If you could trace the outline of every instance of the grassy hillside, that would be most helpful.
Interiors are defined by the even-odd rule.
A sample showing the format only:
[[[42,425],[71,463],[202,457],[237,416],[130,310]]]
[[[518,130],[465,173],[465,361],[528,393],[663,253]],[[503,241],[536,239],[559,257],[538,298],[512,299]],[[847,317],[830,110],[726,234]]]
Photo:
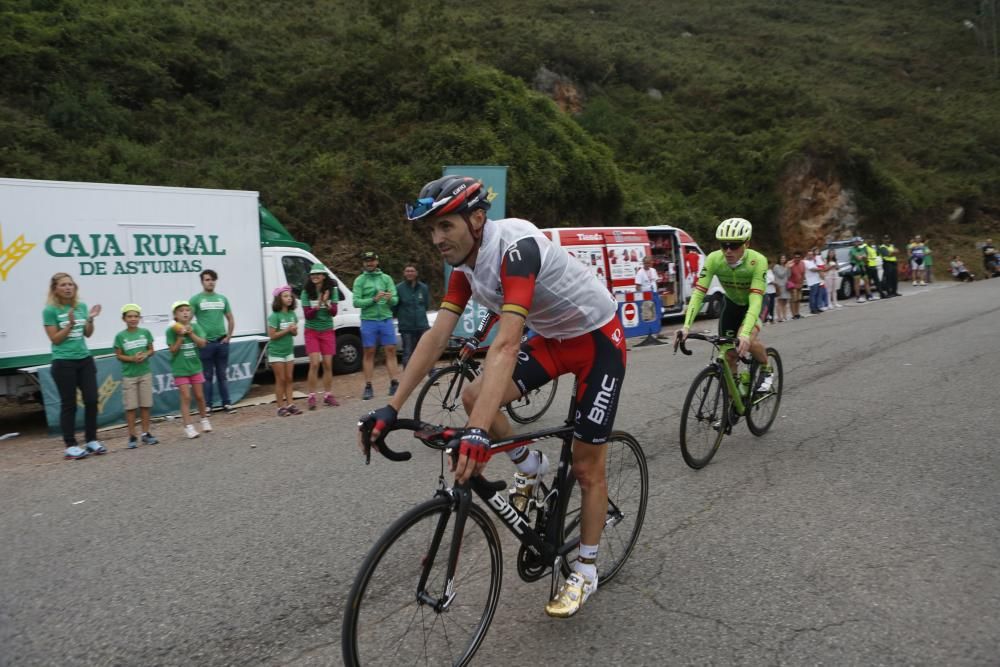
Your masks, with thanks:
[[[990,52],[961,21],[981,21],[976,0],[800,0],[794,4],[744,0],[581,2],[577,0],[418,3],[410,0],[219,2],[188,0],[146,5],[125,0],[8,0],[0,5],[0,176],[254,189],[295,234],[312,243],[335,267],[350,275],[361,247],[383,247],[390,272],[414,258],[435,276],[438,264],[425,239],[400,222],[402,204],[447,163],[509,164],[508,212],[545,225],[670,222],[705,235],[720,216],[743,215],[754,221],[762,244],[777,248],[781,176],[799,155],[816,156],[856,192],[863,223],[872,229],[934,225],[957,205],[988,222],[1000,209],[1000,89]],[[566,113],[532,87],[542,67],[562,77],[581,103],[577,112]]]

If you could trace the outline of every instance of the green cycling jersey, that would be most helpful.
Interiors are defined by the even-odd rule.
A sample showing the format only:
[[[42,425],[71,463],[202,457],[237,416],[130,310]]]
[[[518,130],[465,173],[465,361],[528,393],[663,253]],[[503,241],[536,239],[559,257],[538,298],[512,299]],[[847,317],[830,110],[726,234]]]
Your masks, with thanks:
[[[707,256],[695,287],[686,312],[684,327],[689,328],[696,318],[713,277],[718,277],[727,298],[738,305],[748,307],[738,335],[749,337],[760,315],[765,290],[768,265],[767,259],[761,253],[747,248],[738,264],[734,267],[729,267],[722,250],[715,250]]]

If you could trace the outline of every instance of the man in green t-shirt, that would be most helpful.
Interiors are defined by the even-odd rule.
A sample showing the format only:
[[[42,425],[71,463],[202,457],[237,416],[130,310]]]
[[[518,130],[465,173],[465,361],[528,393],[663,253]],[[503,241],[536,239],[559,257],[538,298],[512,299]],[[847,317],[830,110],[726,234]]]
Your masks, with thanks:
[[[361,334],[364,353],[363,360],[363,371],[365,379],[365,385],[362,396],[362,400],[370,400],[373,396],[372,382],[374,370],[374,357],[377,346],[381,345],[384,349],[386,366],[390,379],[388,396],[393,396],[398,388],[398,375],[396,355],[396,336],[392,310],[398,303],[398,297],[394,281],[379,269],[379,257],[374,251],[367,251],[362,254],[362,258],[364,270],[356,279],[352,287],[353,305],[361,310]]]
[[[233,333],[235,324],[228,299],[215,291],[219,275],[214,270],[206,269],[200,273],[203,291],[193,296],[189,300],[197,322],[205,331],[206,344],[200,351],[200,356],[204,369],[205,382],[204,389],[206,403],[210,412],[213,404],[213,378],[218,384],[222,408],[228,413],[233,412],[227,380],[227,374],[229,354],[229,343]]]
[[[127,328],[116,335],[113,344],[116,356],[122,364],[122,382],[123,402],[129,436],[128,448],[133,449],[137,447],[139,439],[136,433],[136,409],[140,409],[142,430],[142,443],[148,445],[154,445],[159,442],[150,432],[150,410],[153,405],[152,376],[149,359],[154,355],[153,336],[149,331],[138,326],[141,320],[141,307],[136,304],[126,304],[122,309],[122,318]]]

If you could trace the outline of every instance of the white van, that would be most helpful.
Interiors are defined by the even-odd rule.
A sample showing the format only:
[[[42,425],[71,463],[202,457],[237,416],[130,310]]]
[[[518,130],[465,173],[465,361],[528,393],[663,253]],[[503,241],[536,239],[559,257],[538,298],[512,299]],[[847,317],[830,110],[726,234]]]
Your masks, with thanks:
[[[555,244],[560,246],[585,265],[614,293],[635,291],[635,273],[642,267],[643,259],[651,254],[658,274],[657,289],[663,308],[662,315],[664,319],[683,315],[704,259],[705,254],[690,234],[676,227],[660,225],[647,227],[587,227],[551,228],[542,230]],[[708,317],[717,317],[721,311],[723,289],[717,278],[712,281],[701,312]]]
[[[37,388],[24,371],[49,362],[51,347],[40,322],[50,278],[56,272],[68,272],[79,285],[81,299],[89,305],[102,304],[103,312],[87,345],[96,355],[111,353],[114,336],[123,326],[117,314],[121,304],[137,303],[143,307],[143,325],[155,335],[157,348],[162,346],[172,303],[200,292],[200,271],[213,268],[220,276],[219,291],[230,300],[236,322],[234,337],[264,336],[274,288],[287,283],[300,290],[307,281],[311,265],[319,262],[307,245],[296,241],[258,201],[257,192],[11,179],[0,179],[0,341],[0,395],[25,395]],[[335,322],[338,348],[334,366],[338,372],[355,372],[361,365],[360,312],[353,307],[351,290],[331,272],[342,296]],[[304,327],[300,327],[295,350],[302,356]]]

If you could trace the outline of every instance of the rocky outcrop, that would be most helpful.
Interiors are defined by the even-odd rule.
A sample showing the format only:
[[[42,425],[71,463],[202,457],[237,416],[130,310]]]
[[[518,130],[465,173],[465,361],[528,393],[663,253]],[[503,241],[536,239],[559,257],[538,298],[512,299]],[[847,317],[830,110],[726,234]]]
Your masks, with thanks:
[[[548,69],[541,65],[536,73],[533,85],[534,89],[552,98],[563,112],[573,114],[579,113],[583,109],[584,97],[577,85],[570,79]]]
[[[808,156],[801,156],[790,164],[777,184],[782,204],[779,216],[779,232],[783,247],[788,251],[805,250],[814,246],[822,246],[826,241],[847,238],[855,235],[858,224],[858,211],[853,191],[844,186],[832,165],[826,161]]]

